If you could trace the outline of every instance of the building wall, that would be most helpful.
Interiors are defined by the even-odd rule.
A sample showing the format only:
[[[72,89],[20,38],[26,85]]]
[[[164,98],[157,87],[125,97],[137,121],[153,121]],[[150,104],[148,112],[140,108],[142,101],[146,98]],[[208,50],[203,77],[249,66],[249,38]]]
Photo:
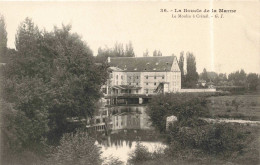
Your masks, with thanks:
[[[142,88],[138,91],[134,90],[130,93],[137,94],[144,94],[148,93],[149,94],[153,94],[156,88],[157,88],[160,83],[168,83],[167,87],[168,91],[164,91],[167,92],[180,92],[181,88],[181,73],[177,62],[177,58],[175,57],[171,70],[172,71],[166,72],[131,72],[113,71],[111,79],[111,84],[112,86],[117,85],[131,85],[140,87]]]
[[[142,72],[141,75],[141,80],[140,82],[142,86],[141,92],[144,94],[146,94],[148,91],[148,94],[153,94],[155,89],[157,88],[160,83],[170,81],[167,79],[169,79],[168,77],[169,73],[165,72]]]

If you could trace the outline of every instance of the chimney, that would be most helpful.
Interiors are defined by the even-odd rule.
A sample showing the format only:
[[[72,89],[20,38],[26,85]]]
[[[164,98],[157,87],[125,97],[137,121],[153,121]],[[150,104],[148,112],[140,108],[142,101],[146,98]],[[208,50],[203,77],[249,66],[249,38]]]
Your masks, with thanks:
[[[109,58],[107,59],[109,64],[111,61],[110,57],[107,57]]]

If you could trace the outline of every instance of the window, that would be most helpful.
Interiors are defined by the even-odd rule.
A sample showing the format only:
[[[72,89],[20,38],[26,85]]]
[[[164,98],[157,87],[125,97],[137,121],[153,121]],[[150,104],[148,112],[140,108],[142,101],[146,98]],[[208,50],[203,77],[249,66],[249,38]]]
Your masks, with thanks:
[[[137,76],[137,79],[139,79],[139,76]]]
[[[146,94],[148,94],[148,89],[146,89]]]
[[[156,85],[156,83],[153,84]]]
[[[116,75],[116,79],[118,79],[118,75]]]
[[[146,79],[148,79],[148,76],[146,76]]]
[[[148,83],[145,84],[148,85]]]
[[[136,85],[139,85],[137,82]]]
[[[138,93],[138,90],[136,90],[136,93]]]
[[[164,79],[164,76],[162,76],[162,79]]]
[[[154,79],[156,79],[156,76],[154,76]]]
[[[129,85],[131,85],[131,82],[129,82]]]
[[[121,75],[121,79],[123,80],[123,75]]]

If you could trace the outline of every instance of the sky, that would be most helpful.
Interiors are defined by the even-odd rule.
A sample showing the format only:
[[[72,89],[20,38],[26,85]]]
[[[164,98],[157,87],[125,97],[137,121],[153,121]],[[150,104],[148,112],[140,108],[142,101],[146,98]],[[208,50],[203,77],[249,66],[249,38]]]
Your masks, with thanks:
[[[168,56],[173,54],[179,57],[181,51],[187,52],[191,52],[196,56],[197,70],[200,74],[205,67],[209,71],[214,71],[218,73],[228,73],[243,69],[248,73],[253,72],[260,73],[260,1],[242,2],[223,2],[217,1],[215,2],[0,2],[0,13],[4,15],[5,19],[8,36],[8,47],[15,48],[14,44],[16,31],[19,25],[26,17],[30,17],[40,29],[44,28],[50,32],[54,26],[61,27],[62,24],[72,24],[72,31],[78,33],[96,55],[99,47],[113,47],[116,42],[126,44],[131,40],[136,56],[141,57],[147,48],[151,56],[154,49],[162,51],[163,56]],[[224,18],[218,19],[213,17],[207,18],[172,18],[172,14],[179,14],[174,12],[160,12],[160,9],[172,10],[177,9],[198,9],[202,10],[207,9],[215,9],[236,10],[236,13],[225,13]],[[188,13],[197,15],[201,13]],[[183,12],[183,15],[188,14]]]

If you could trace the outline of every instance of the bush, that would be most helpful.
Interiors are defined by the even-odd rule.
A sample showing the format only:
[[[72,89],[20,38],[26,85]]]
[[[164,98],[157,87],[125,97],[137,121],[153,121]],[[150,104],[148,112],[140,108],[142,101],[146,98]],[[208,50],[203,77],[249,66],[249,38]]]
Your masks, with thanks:
[[[165,158],[165,154],[164,150],[166,149],[158,147],[155,151],[151,152],[149,152],[147,147],[144,146],[138,142],[136,146],[136,148],[129,156],[128,163],[133,164],[140,164],[147,161],[155,160],[159,160],[163,158]]]
[[[136,148],[133,153],[130,154],[128,162],[131,162],[129,163],[134,164],[150,160],[151,158],[152,160],[152,155],[148,150],[148,148],[147,148],[141,144],[139,143],[137,143]]]
[[[183,127],[177,123],[172,127],[170,129],[170,134],[168,139],[171,144],[168,153],[169,154],[177,157],[180,153],[185,155],[186,151],[193,151],[193,154],[204,153],[207,155],[217,155],[227,157],[232,155],[241,153],[244,146],[243,140],[245,139],[246,135],[244,135],[239,126],[235,126],[227,123],[223,124],[203,124],[199,126],[193,127]]]
[[[101,155],[100,147],[96,146],[95,144],[95,140],[88,136],[85,132],[78,131],[74,134],[72,133],[68,134],[64,134],[60,142],[59,146],[55,148],[54,152],[50,155],[49,161],[51,164],[60,165],[69,165],[73,164],[82,165],[94,165],[92,164],[98,165],[102,163],[102,161],[100,157]]]
[[[206,97],[211,95],[203,94],[202,92],[201,94],[195,93],[174,93],[176,94],[171,93],[169,94],[163,94],[154,96],[151,101],[148,105],[148,114],[152,122],[153,126],[155,126],[158,130],[162,132],[165,131],[166,123],[166,117],[172,115],[177,116],[178,120],[184,121],[189,120],[192,118],[204,117],[209,116],[209,112],[207,108],[206,107]]]

